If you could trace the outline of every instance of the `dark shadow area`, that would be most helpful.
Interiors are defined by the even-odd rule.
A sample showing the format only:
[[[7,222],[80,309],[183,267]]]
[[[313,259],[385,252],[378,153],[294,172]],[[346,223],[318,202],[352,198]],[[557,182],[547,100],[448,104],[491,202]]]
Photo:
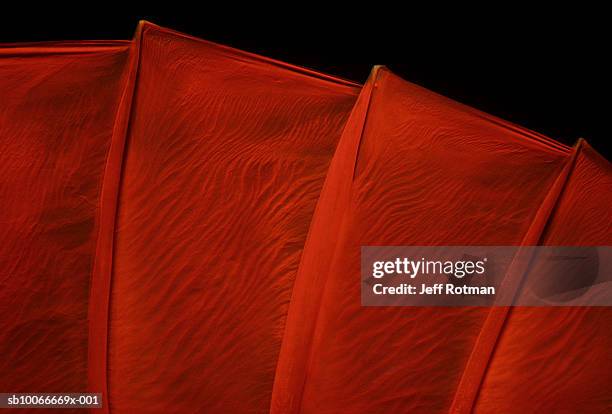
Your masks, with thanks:
[[[170,5],[153,12],[130,12],[120,8],[85,11],[81,16],[65,14],[14,15],[7,13],[0,17],[0,42],[78,39],[130,39],[140,18],[195,36],[364,83],[373,64],[383,64],[405,79],[466,104],[534,130],[569,145],[582,136],[610,161],[612,155],[608,125],[611,65],[606,55],[609,48],[602,23],[575,13],[568,20],[562,21],[552,17],[528,19],[526,13],[502,23],[499,14],[473,22],[457,18],[447,21],[435,16],[424,17],[419,14],[383,12],[372,9],[331,16],[326,11],[312,7],[307,10],[263,10],[261,5],[248,7],[237,4],[224,10],[197,11]],[[552,21],[555,27],[543,26]],[[277,14],[287,12],[284,18]]]

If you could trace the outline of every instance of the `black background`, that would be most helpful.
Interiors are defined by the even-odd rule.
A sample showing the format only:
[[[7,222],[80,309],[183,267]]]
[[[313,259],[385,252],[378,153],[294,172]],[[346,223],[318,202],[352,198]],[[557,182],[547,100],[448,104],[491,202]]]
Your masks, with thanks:
[[[405,79],[464,103],[534,130],[571,145],[581,136],[608,159],[612,159],[611,136],[608,128],[611,62],[608,24],[603,11],[584,14],[570,9],[562,20],[552,9],[536,16],[530,11],[467,10],[470,18],[460,17],[451,10],[442,19],[440,10],[426,14],[419,11],[373,4],[362,4],[361,9],[330,14],[327,6],[293,5],[294,9],[274,7],[264,10],[259,6],[246,9],[238,3],[231,3],[223,10],[203,10],[196,5],[180,7],[171,5],[153,12],[126,12],[123,7],[99,7],[76,14],[53,11],[36,15],[3,13],[0,17],[0,42],[94,39],[130,39],[140,18],[192,35],[364,83],[374,64],[383,64]]]

